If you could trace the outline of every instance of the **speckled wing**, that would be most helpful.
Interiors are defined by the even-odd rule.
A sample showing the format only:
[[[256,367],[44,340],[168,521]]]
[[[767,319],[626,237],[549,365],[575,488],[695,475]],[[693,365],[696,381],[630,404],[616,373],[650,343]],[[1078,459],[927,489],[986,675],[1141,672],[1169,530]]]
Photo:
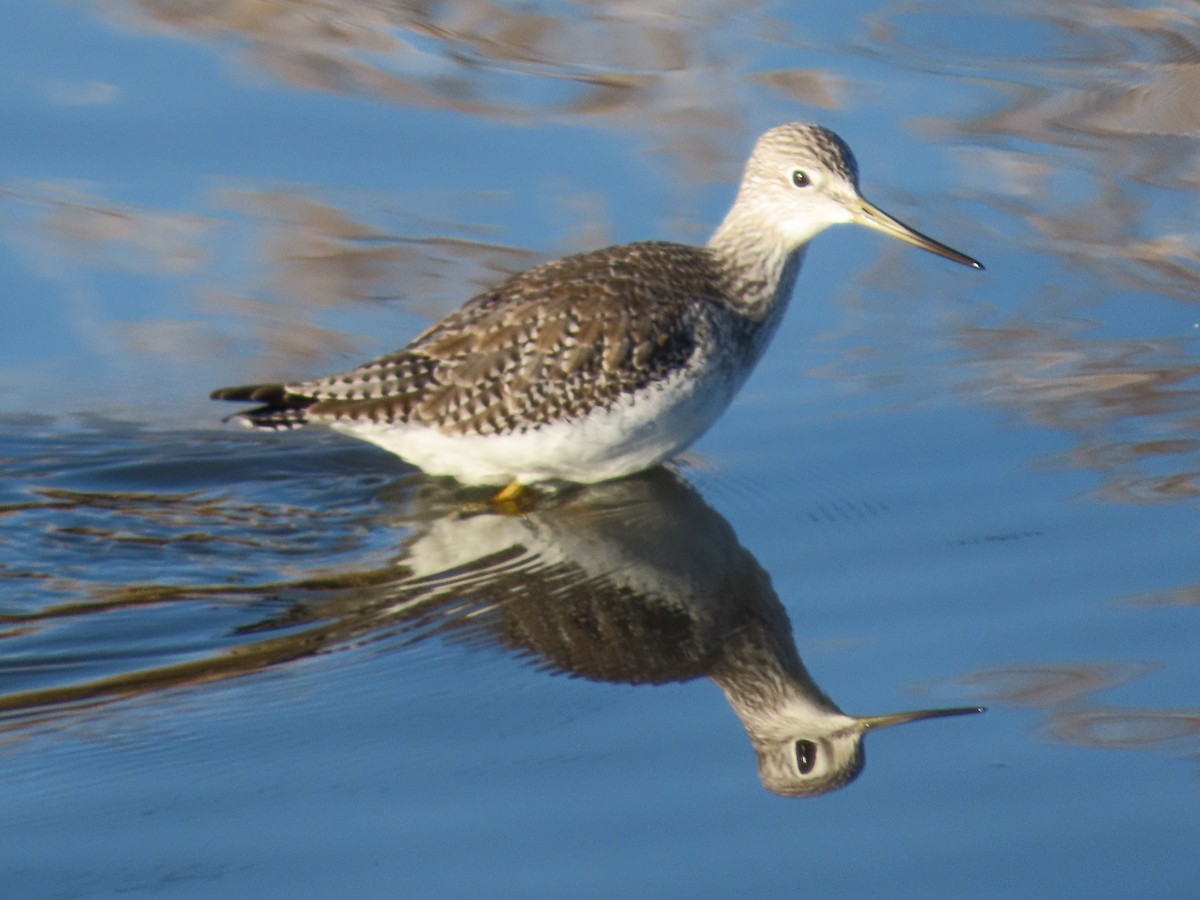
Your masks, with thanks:
[[[428,425],[447,433],[508,433],[579,416],[614,403],[621,395],[640,390],[688,364],[700,345],[709,340],[707,314],[720,299],[721,281],[717,266],[707,249],[657,242],[619,246],[563,258],[518,274],[439,321],[405,348],[343,374],[284,386],[285,394],[307,405],[302,414],[309,420]]]

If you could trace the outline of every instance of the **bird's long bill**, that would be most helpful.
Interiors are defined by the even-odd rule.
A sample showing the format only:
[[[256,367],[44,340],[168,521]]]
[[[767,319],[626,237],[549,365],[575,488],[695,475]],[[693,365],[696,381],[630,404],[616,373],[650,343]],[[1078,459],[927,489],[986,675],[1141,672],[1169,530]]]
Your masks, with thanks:
[[[854,222],[866,226],[961,264],[982,270],[984,266],[978,261],[925,235],[884,212],[864,198],[854,210]]]
[[[961,708],[953,708],[911,711],[877,716],[860,717],[858,721],[865,729],[876,730],[919,720],[980,713],[986,710],[982,707],[965,707]]]

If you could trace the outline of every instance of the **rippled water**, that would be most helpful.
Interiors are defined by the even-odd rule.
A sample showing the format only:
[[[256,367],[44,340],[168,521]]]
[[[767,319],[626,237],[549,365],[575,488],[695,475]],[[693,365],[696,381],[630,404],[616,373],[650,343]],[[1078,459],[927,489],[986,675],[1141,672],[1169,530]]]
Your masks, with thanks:
[[[1197,495],[1200,490],[1196,204],[1200,23],[1193,3],[856,2],[838,5],[671,3],[112,2],[21,4],[0,36],[0,277],[0,809],[0,882],[11,897],[194,896],[401,897],[1192,896],[1197,878]],[[475,492],[427,478],[373,448],[328,434],[255,435],[225,424],[207,392],[222,384],[329,373],[394,347],[500,275],[572,250],[649,237],[701,241],[725,211],[749,144],[762,128],[798,118],[834,126],[856,149],[868,198],[988,264],[979,274],[849,228],[822,235],[810,250],[792,308],[759,370],[724,419],[670,470],[547,497],[525,516],[497,515]],[[984,705],[987,713],[917,722],[862,738],[855,715]]]

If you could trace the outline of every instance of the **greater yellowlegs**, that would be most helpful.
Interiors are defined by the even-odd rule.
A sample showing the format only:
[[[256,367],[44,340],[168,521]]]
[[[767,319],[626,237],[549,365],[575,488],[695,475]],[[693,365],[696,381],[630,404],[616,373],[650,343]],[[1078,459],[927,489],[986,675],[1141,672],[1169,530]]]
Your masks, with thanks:
[[[790,123],[767,131],[758,141],[746,167],[735,203],[705,247],[655,241],[626,244],[561,258],[514,275],[434,324],[406,347],[342,374],[304,381],[231,387],[213,391],[212,398],[262,404],[235,417],[254,427],[282,429],[317,423],[381,446],[431,474],[452,476],[465,483],[507,485],[500,497],[518,494],[521,485],[543,481],[599,482],[653,467],[691,445],[725,409],[762,355],[789,300],[809,240],[831,225],[850,222],[868,226],[964,265],[982,269],[982,264],[892,218],[859,195],[857,165],[849,146],[828,128]]]

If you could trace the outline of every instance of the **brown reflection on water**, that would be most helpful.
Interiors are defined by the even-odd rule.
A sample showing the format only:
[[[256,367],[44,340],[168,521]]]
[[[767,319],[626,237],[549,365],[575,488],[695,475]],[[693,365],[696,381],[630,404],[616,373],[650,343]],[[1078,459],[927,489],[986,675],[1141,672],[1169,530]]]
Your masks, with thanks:
[[[403,265],[412,255],[410,250],[387,240],[387,234],[367,223],[355,220],[347,211],[294,191],[257,191],[229,189],[221,192],[219,202],[235,216],[264,224],[256,255],[267,272],[260,286],[265,294],[287,298],[303,308],[329,307],[383,295],[397,265]]]
[[[1184,710],[1137,710],[1129,708],[1089,708],[1091,709],[1063,711],[1050,718],[1044,730],[1049,738],[1075,745],[1113,749],[1159,749],[1162,745],[1200,734],[1200,709]]]
[[[1015,666],[986,670],[958,679],[991,701],[1015,705],[1049,710],[1079,703],[1095,693],[1129,683],[1144,676],[1153,670],[1153,666],[1122,663],[1059,665],[1033,665]]]
[[[0,188],[0,202],[3,206],[3,233],[5,240],[22,250],[35,270],[46,277],[68,280],[76,266],[162,277],[185,275],[202,269],[212,258],[206,243],[218,223],[213,218],[198,214],[138,208],[113,202],[91,188],[69,182],[11,183]]]
[[[435,639],[477,650],[496,649],[516,655],[540,670],[605,682],[652,685],[708,677],[720,687],[747,732],[764,786],[788,797],[814,795],[844,787],[863,771],[865,733],[922,719],[980,712],[969,708],[857,717],[843,713],[812,679],[798,656],[787,615],[763,569],[738,542],[730,526],[685,483],[663,469],[628,479],[547,496],[520,516],[497,513],[438,483],[422,481],[403,501],[403,512],[390,526],[410,533],[392,564],[248,585],[239,582],[179,586],[151,584],[92,589],[92,599],[0,614],[0,640],[16,663],[1,675],[25,686],[0,696],[0,731],[13,740],[38,727],[53,727],[100,703],[249,674],[316,654],[369,646],[384,652]],[[197,605],[216,605],[240,616],[232,646],[227,635],[189,660],[155,665],[144,640],[114,645],[105,618],[132,612],[144,619]],[[41,513],[48,504],[63,504],[70,512],[105,504],[122,519],[127,540],[138,530],[136,510],[156,508],[152,497],[58,493],[0,510],[0,517]],[[156,509],[169,523],[153,522],[146,540],[201,540],[210,505],[183,499]],[[105,674],[63,681],[55,659],[70,659],[71,637],[52,638],[57,625],[76,635],[95,629],[88,657],[108,660]],[[108,534],[69,535],[70,539],[109,540]],[[111,646],[101,653],[95,642],[106,632]],[[192,529],[178,521],[193,513],[200,516]]]
[[[357,219],[350,210],[297,191],[224,190],[216,198],[226,211],[255,223],[260,235],[255,257],[268,272],[261,288],[267,294],[307,308],[336,307],[348,302],[399,298],[411,312],[437,318],[463,301],[462,293],[474,286],[481,289],[540,260],[532,251],[486,242],[487,227],[467,221],[402,215],[411,221],[411,236],[398,236],[382,227]],[[473,205],[486,205],[486,198],[478,198]]]
[[[1096,705],[1089,701],[1098,693],[1133,682],[1151,673],[1156,667],[1149,664],[1119,663],[1098,663],[1073,665],[1015,666],[982,671],[958,679],[957,683],[966,685],[990,702],[1039,709],[1045,715],[1037,730],[1046,739],[1079,746],[1120,750],[1141,749],[1161,749],[1164,745],[1200,734],[1200,709],[1164,710]]]
[[[426,106],[513,121],[562,117],[604,117],[606,124],[653,132],[662,146],[703,170],[706,159],[728,164],[721,134],[741,128],[743,103],[736,46],[786,39],[788,28],[782,21],[765,22],[761,2],[746,0],[733,6],[713,0],[634,0],[523,6],[489,0],[410,1],[371,5],[354,0],[279,0],[268,5],[254,0],[231,0],[218,4],[181,3],[176,0],[109,1],[103,8],[143,28],[212,42],[234,35],[250,64],[298,88],[370,95],[407,106]],[[757,75],[758,82],[818,109],[836,106],[844,92],[840,80],[817,69],[791,68]],[[713,34],[720,33],[720,48],[714,47]]]
[[[220,187],[207,195],[203,213],[141,207],[66,183],[14,185],[0,191],[0,207],[5,213],[4,238],[34,270],[63,284],[72,332],[100,359],[118,367],[132,359],[157,358],[156,369],[173,377],[189,377],[188,364],[210,368],[212,358],[232,358],[232,346],[249,344],[258,366],[288,374],[329,359],[330,354],[360,352],[358,337],[327,321],[327,312],[398,299],[405,310],[432,320],[460,304],[473,286],[481,288],[541,260],[531,251],[486,241],[489,231],[479,220],[494,206],[503,208],[510,198],[442,196],[437,206],[451,217],[470,208],[476,219],[457,219],[371,207],[361,213],[298,189],[267,191]],[[149,277],[161,298],[152,313],[131,314],[123,292],[99,278],[128,275],[133,293],[143,293]],[[564,219],[586,197],[557,197]],[[402,341],[403,327],[397,324],[395,343]],[[170,318],[157,312],[163,304],[171,310]]]
[[[1185,350],[1177,341],[1097,341],[1045,328],[1015,324],[1005,327],[966,326],[959,331],[961,343],[972,352],[974,366],[969,384],[975,396],[1017,406],[1039,423],[1074,435],[1076,446],[1057,461],[1096,472],[1103,477],[1101,490],[1106,498],[1126,503],[1189,498],[1200,492],[1200,442],[1196,437],[1200,420],[1200,364],[1184,360]]]
[[[897,5],[878,17],[871,32],[874,52],[895,62],[973,81],[989,96],[987,112],[964,120],[920,120],[921,127],[962,143],[960,172],[993,228],[994,242],[1011,248],[1011,265],[991,265],[990,277],[1005,279],[1004,295],[958,331],[958,343],[966,352],[964,387],[968,394],[1018,409],[1041,423],[1070,433],[1076,445],[1061,461],[1101,473],[1105,495],[1119,501],[1167,500],[1194,496],[1200,488],[1200,414],[1200,366],[1195,355],[1200,323],[1200,232],[1196,230],[1195,195],[1200,183],[1200,22],[1189,7],[1130,8],[1114,0],[1074,0],[1054,4],[1012,3],[991,7],[930,0]],[[1019,28],[1022,39],[998,46],[1005,29]]]
[[[261,277],[242,285],[243,290],[214,290],[204,308],[219,314],[222,321],[250,324],[257,366],[289,375],[313,365],[326,364],[332,352],[351,355],[357,339],[351,334],[323,326],[325,310],[341,310],[353,304],[397,299],[407,311],[434,320],[461,303],[470,285],[481,287],[540,260],[533,252],[472,238],[481,228],[444,220],[430,222],[423,216],[407,217],[411,236],[404,237],[355,217],[351,212],[298,191],[230,190],[221,191],[217,201],[235,218],[252,224],[249,262],[263,271]],[[392,343],[402,343],[402,330],[397,326]],[[279,302],[265,308],[262,299],[274,299]],[[422,227],[438,230],[431,234],[418,231]]]
[[[1131,605],[1150,609],[1183,606],[1200,606],[1200,585],[1193,584],[1164,591],[1155,592],[1134,597],[1131,601]]]

